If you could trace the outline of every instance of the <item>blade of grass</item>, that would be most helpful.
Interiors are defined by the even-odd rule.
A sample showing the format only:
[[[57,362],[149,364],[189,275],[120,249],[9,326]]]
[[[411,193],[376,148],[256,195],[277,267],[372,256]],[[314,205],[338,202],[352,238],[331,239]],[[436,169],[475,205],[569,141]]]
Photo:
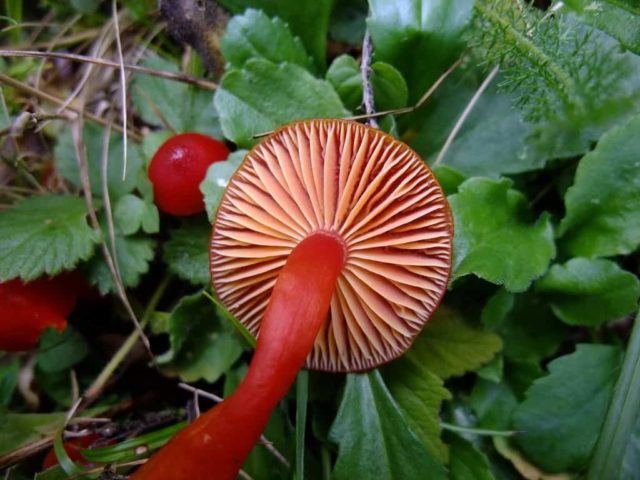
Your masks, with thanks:
[[[296,480],[304,480],[304,462],[305,440],[306,419],[307,415],[308,393],[308,379],[309,375],[307,370],[301,370],[298,375],[296,385],[296,401],[297,405],[296,414],[296,472],[295,476]]]
[[[636,317],[618,381],[614,390],[614,394],[608,410],[588,473],[587,480],[597,480],[605,478],[615,479],[619,478],[619,472],[630,436],[640,416],[640,311]]]

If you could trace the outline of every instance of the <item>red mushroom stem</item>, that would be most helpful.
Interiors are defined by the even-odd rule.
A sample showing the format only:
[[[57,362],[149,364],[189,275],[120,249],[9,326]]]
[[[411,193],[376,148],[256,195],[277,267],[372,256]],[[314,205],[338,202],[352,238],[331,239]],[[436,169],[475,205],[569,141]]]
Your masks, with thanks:
[[[134,480],[154,479],[183,480],[233,480],[266,426],[272,411],[290,388],[311,350],[317,335],[328,314],[330,302],[339,275],[345,263],[346,251],[343,241],[335,234],[328,232],[317,232],[303,239],[293,250],[279,275],[263,319],[254,356],[245,379],[234,393],[179,433],[159,452],[130,477]]]

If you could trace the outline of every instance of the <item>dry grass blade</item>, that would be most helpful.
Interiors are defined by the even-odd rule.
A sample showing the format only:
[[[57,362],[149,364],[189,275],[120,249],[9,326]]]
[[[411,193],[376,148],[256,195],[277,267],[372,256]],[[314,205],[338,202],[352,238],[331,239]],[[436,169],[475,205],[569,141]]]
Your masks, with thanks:
[[[118,18],[118,13],[116,0],[112,0],[112,6],[113,20],[115,28],[115,35],[119,64],[121,98],[122,104],[121,104],[123,136],[123,165],[122,180],[126,180],[126,175],[128,159],[128,153],[127,149],[128,145],[127,136],[127,124],[128,120],[127,109],[127,96],[126,79],[124,65],[124,58],[122,48],[120,28]]]
[[[281,452],[279,452],[272,442],[263,435],[260,436],[260,444],[264,446],[275,458],[288,468],[290,468],[290,463]],[[224,399],[216,395],[184,383],[179,383],[178,386],[183,389],[198,395],[199,396],[212,400],[218,403],[223,401]]]
[[[464,122],[475,106],[480,97],[498,73],[499,69],[499,65],[496,65],[483,81],[468,103],[448,136],[433,165],[439,165],[449,149],[453,141],[464,123]]]
[[[373,52],[371,36],[368,30],[366,29],[363,41],[361,64],[361,73],[363,89],[363,98],[362,102],[367,116],[369,125],[375,128],[380,128],[373,114],[375,113],[375,104],[373,90],[370,77],[372,72],[371,63],[372,52]]]
[[[44,100],[61,106],[65,104],[65,100],[52,94],[35,88],[27,84],[12,78],[0,72],[0,84],[4,84],[11,87]],[[67,105],[65,109],[80,115],[94,122],[104,126],[110,125],[115,130],[122,133],[122,127],[113,124],[96,115],[90,113],[75,105]],[[128,135],[136,141],[141,142],[143,138],[137,131],[129,130]]]
[[[121,68],[121,64],[110,60],[89,56],[74,54],[55,52],[43,52],[31,50],[14,50],[0,49],[0,57],[27,57],[46,58],[63,59],[78,62],[95,64],[95,65],[113,68]],[[188,75],[181,73],[164,71],[137,65],[125,64],[122,66],[125,70],[189,84],[196,86],[200,88],[212,91],[217,88],[217,84],[209,80]]]

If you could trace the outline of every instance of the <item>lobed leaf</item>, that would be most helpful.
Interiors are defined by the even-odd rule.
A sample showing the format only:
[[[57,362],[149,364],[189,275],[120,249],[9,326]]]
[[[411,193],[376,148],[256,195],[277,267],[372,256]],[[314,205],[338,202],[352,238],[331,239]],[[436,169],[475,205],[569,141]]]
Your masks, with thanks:
[[[54,275],[73,268],[80,262],[89,258],[100,238],[100,234],[89,227],[86,220],[86,207],[83,199],[69,196],[34,196],[16,203],[13,207],[0,214],[0,281],[8,280],[17,277],[27,280],[32,280],[45,274]]]

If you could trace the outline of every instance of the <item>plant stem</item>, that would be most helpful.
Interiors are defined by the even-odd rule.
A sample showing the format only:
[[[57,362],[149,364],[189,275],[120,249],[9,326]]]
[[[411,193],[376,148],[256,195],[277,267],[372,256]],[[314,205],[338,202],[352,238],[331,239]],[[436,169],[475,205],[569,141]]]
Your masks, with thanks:
[[[443,422],[441,422],[441,429],[455,432],[481,436],[503,436],[505,437],[512,436],[518,433],[518,431],[509,430],[505,431],[499,430],[482,429],[474,428],[464,427]]]
[[[618,478],[618,473],[624,457],[630,436],[640,418],[640,311],[636,317],[622,367],[607,414],[588,473],[587,480],[596,480],[604,478]]]
[[[304,461],[305,435],[307,411],[308,391],[308,384],[309,374],[307,370],[301,370],[298,375],[296,389],[296,400],[297,404],[296,417],[296,480],[304,480]]]
[[[86,391],[84,395],[84,406],[88,405],[94,401],[101,393],[108,381],[136,344],[141,335],[141,330],[145,327],[172,279],[172,275],[167,273],[158,286],[150,299],[142,316],[140,323],[140,330],[136,327],[96,378],[92,384]]]

